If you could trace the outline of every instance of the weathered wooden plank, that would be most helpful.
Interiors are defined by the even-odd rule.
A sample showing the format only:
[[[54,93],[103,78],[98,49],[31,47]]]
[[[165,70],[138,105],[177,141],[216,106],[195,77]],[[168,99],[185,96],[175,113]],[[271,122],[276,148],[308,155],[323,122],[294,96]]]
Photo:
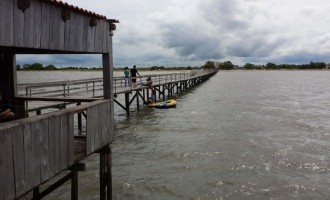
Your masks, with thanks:
[[[16,46],[23,46],[24,42],[24,15],[23,11],[19,9],[16,5],[17,5],[18,0],[13,0],[15,6],[12,8],[14,12],[13,11],[14,16],[13,17],[14,21],[13,32],[14,40],[13,44]],[[10,12],[12,12],[11,9]],[[8,34],[7,32],[6,34]],[[7,28],[7,25],[6,26]]]
[[[49,119],[49,145],[49,174],[50,176],[54,175],[60,171],[61,170],[60,167],[61,160],[60,159],[60,144],[61,140],[60,127],[61,123],[60,122],[60,117],[58,116],[54,116]]]
[[[95,150],[95,140],[99,138],[96,138],[96,134],[98,134],[98,107],[96,106],[94,106],[92,107],[87,108],[87,147],[87,155],[91,153]]]
[[[25,185],[25,165],[24,158],[25,154],[24,145],[24,134],[22,125],[14,128],[12,134],[14,139],[13,142],[14,160],[15,180],[15,185],[17,197],[23,194],[26,190]]]
[[[109,142],[113,141],[113,130],[114,124],[113,117],[113,113],[111,109],[111,102],[107,102],[106,104],[105,102],[105,110],[107,114],[107,118],[105,123],[108,125],[107,130],[106,136],[107,136],[106,138],[108,142],[106,143],[111,143]]]
[[[56,173],[61,171],[61,118],[62,117],[58,116],[53,117],[55,118],[54,122],[55,122],[55,141],[55,159],[54,157],[55,163],[55,171]]]
[[[69,113],[68,116],[68,121],[67,119],[68,127],[68,133],[67,137],[68,143],[68,164],[70,165],[74,163],[74,113]]]
[[[76,51],[81,44],[77,44],[79,43],[79,39],[81,34],[79,30],[80,30],[79,23],[78,24],[79,15],[75,13],[72,12],[71,14],[70,25],[70,37],[69,46],[69,50]]]
[[[31,181],[34,187],[41,183],[41,148],[42,144],[41,140],[42,134],[41,124],[40,121],[36,121],[31,123],[31,127],[32,143],[32,160],[31,165],[32,181]]]
[[[101,21],[100,22],[96,27],[95,36],[95,46],[94,51],[97,52],[102,52],[103,46],[103,23],[105,22]]]
[[[25,47],[33,47],[34,25],[34,5],[36,4],[31,2],[31,6],[27,9],[24,12],[24,25],[23,36],[24,40],[23,42]]]
[[[28,189],[32,188],[35,184],[34,183],[35,176],[33,173],[33,164],[32,145],[33,147],[32,141],[31,124],[26,124],[22,126],[24,138],[24,157],[25,175],[25,185],[27,189]]]
[[[59,43],[58,45],[59,39],[58,20],[62,20],[59,16],[60,9],[56,7],[52,7],[49,16],[49,48],[52,49],[59,49]]]
[[[82,51],[83,49],[83,44],[85,41],[84,39],[83,41],[84,30],[85,32],[84,27],[84,17],[82,15],[78,14],[76,14],[76,28],[77,26],[76,32],[75,34],[78,41],[78,42],[76,46],[77,49],[75,50]],[[77,31],[78,30],[80,31]]]
[[[61,156],[60,154],[61,160],[61,170],[66,168],[67,167],[68,167],[68,132],[68,115],[61,115],[61,150]]]
[[[64,22],[64,50],[65,50],[69,51],[70,47],[70,34],[71,28],[70,30],[71,20],[66,20],[68,21]]]
[[[57,20],[58,26],[57,24],[58,30],[58,46],[59,50],[64,50],[65,48],[65,27],[66,25],[64,21],[62,20],[61,16],[61,12],[59,9],[58,14]]]
[[[94,52],[95,36],[96,27],[94,26],[92,27],[88,26],[87,37],[87,51],[90,52]],[[98,24],[99,26],[99,20],[97,20]]]
[[[102,43],[103,45],[102,50],[103,48],[103,52],[107,52],[110,50],[107,48],[109,40],[108,42],[107,37],[109,34],[108,29],[109,31],[109,24],[105,22],[102,23],[103,27],[103,32],[102,30],[103,36],[103,43]]]
[[[109,144],[112,140],[112,128],[111,128],[114,124],[113,120],[112,122],[111,119],[112,121],[111,114],[111,106],[110,102],[106,103],[105,104],[105,111],[107,114],[107,118],[105,122],[107,125],[106,136],[107,144]]]
[[[58,126],[55,122],[56,117],[51,117],[53,118],[49,118],[48,124],[48,128],[49,146],[49,172],[50,176],[55,174],[56,173],[55,169],[56,161],[55,163],[56,155],[56,138],[57,134],[56,133],[56,129],[54,129]]]
[[[32,4],[34,4],[34,25],[33,30],[34,28],[33,39],[33,47],[36,48],[40,48],[41,42],[41,38],[42,18],[42,8],[40,1],[36,1]]]
[[[49,4],[42,1],[41,4],[41,40],[41,48],[47,49],[49,48],[50,32],[50,9],[51,11],[50,6]]]
[[[5,44],[5,39],[4,41],[5,36],[4,35],[5,29],[4,31],[5,27],[5,1],[1,0],[0,3],[0,46]]]
[[[40,154],[41,158],[40,157],[41,177],[41,181],[43,182],[47,180],[50,176],[49,175],[49,132],[48,134],[49,128],[49,124],[48,123],[49,119],[45,119],[40,121],[40,138],[41,146],[40,150],[41,150]]]
[[[89,17],[88,17],[81,15],[80,14],[81,18],[81,21],[80,19],[82,32],[81,41],[81,51],[86,52],[87,52],[87,38],[89,23]]]
[[[14,172],[13,159],[13,155],[12,144],[13,140],[12,133],[12,129],[7,129],[9,130],[1,131],[0,134],[0,168],[2,171],[2,175],[0,179],[0,187],[1,189],[0,194],[1,192],[0,197],[2,197],[2,199],[7,200],[14,199],[16,195],[15,194]]]
[[[102,143],[101,145],[103,146],[110,143],[112,139],[111,138],[111,128],[110,128],[113,124],[112,125],[110,114],[111,116],[110,107],[110,102],[107,102],[100,105],[101,108],[102,106],[103,114],[103,118],[99,120],[102,124],[101,126],[103,127],[102,136]]]
[[[96,145],[98,147],[103,147],[106,142],[106,132],[107,124],[106,126],[105,122],[107,116],[106,115],[106,111],[104,109],[104,104],[99,104],[98,107],[99,113],[98,128],[98,132],[99,140],[94,142],[96,142],[95,146]]]

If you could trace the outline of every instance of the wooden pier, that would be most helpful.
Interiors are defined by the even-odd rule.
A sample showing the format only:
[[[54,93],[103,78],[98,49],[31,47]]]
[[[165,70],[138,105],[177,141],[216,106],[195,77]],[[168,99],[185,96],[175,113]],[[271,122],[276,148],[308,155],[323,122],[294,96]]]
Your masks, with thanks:
[[[114,77],[113,80],[114,102],[122,108],[123,108],[128,115],[131,106],[133,102],[136,102],[136,106],[139,111],[140,105],[146,103],[151,95],[151,90],[156,90],[156,100],[162,101],[179,94],[203,82],[217,72],[216,70],[199,70],[193,72],[161,74],[146,75],[138,77],[137,83],[137,87],[134,88],[130,87],[128,83],[125,84],[125,79],[121,77]],[[89,79],[70,81],[47,82],[43,83],[30,83],[18,84],[19,91],[19,97],[30,101],[26,101],[27,115],[39,115],[43,112],[47,112],[46,110],[51,108],[58,109],[62,109],[71,104],[75,104],[80,105],[82,102],[91,101],[102,98],[103,90],[102,86],[104,82],[99,77],[94,79]],[[151,77],[153,83],[152,87],[142,86],[147,77]],[[116,98],[122,96],[124,98]]]
[[[98,153],[100,157],[100,200],[112,199],[111,150],[111,145],[114,135],[114,104],[116,103],[129,114],[131,105],[135,100],[138,110],[140,104],[146,101],[150,95],[150,87],[140,86],[135,88],[125,87],[122,78],[113,78],[112,43],[112,38],[115,25],[118,21],[54,0],[0,0],[0,89],[5,96],[12,100],[17,119],[0,124],[0,200],[7,200],[18,199],[28,193],[32,193],[32,199],[41,199],[66,182],[71,181],[71,199],[79,200],[79,187],[78,172],[88,170],[82,160],[93,153]],[[16,54],[102,54],[103,77],[99,79],[92,79],[51,83],[17,84],[16,59]],[[185,73],[156,75],[152,76],[158,99],[165,99],[195,86],[201,83],[216,73],[216,71],[200,71],[200,73]],[[68,172],[64,176],[44,189],[40,186],[64,172]],[[122,103],[118,100],[119,95],[124,95]],[[55,111],[45,111],[55,107]],[[140,77],[139,82],[147,77]],[[45,92],[39,89],[46,88]]]

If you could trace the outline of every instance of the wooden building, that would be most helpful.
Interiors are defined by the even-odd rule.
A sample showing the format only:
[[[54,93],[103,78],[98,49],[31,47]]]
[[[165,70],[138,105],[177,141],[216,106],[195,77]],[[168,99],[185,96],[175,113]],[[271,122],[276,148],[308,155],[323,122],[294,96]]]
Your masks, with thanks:
[[[72,180],[72,199],[78,199],[78,181],[77,171],[82,170],[84,165],[78,162],[83,158],[95,152],[100,153],[101,166],[100,171],[101,199],[111,199],[111,151],[109,146],[113,138],[113,133],[112,48],[112,33],[115,29],[115,25],[118,21],[56,0],[0,0],[0,86],[3,94],[11,99],[16,109],[16,120],[0,124],[0,200],[6,200],[15,199],[33,190],[33,199],[40,199],[67,180]],[[103,83],[104,99],[98,100],[88,99],[79,101],[88,103],[38,116],[30,117],[25,117],[25,97],[17,97],[16,64],[16,54],[102,54],[103,70]],[[79,144],[83,146],[82,152],[75,151],[78,141],[74,134],[74,118],[77,113],[83,113],[86,117],[86,135],[79,138]],[[38,186],[65,170],[71,170],[68,175],[44,191],[39,190]],[[77,101],[76,99],[62,98],[57,101]]]

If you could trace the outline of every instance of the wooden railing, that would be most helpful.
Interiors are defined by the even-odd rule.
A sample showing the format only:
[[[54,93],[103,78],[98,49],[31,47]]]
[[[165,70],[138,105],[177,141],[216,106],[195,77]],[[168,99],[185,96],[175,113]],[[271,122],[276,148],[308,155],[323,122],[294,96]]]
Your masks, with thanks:
[[[31,117],[0,124],[0,199],[14,199],[29,191],[40,184],[64,170],[76,162],[74,152],[74,115],[85,111],[87,116],[86,122],[86,141],[85,154],[86,156],[108,144],[113,140],[113,119],[111,113],[111,100],[99,100],[93,102],[38,116]]]
[[[18,84],[18,96],[30,96],[48,97],[61,96],[65,97],[75,95],[83,95],[86,97],[98,97],[102,96],[103,84],[103,78],[95,78],[93,79],[87,79],[71,81],[46,82],[40,83],[22,83]],[[137,84],[142,84],[140,83],[146,82],[147,77],[151,77],[154,84],[158,84],[188,79],[193,77],[200,76],[204,74],[209,73],[209,71],[199,70],[186,73],[155,74],[151,75],[145,75],[137,77]],[[113,85],[114,93],[120,92],[121,88],[122,89],[129,86],[127,82],[125,87],[125,81],[126,81],[124,77],[113,77]],[[130,82],[132,80],[127,80]]]

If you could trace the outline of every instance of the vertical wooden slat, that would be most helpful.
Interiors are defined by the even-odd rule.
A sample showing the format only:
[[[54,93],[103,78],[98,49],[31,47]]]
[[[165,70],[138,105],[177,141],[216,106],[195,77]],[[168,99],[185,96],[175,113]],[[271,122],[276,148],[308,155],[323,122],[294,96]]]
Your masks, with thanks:
[[[33,173],[33,164],[32,145],[33,147],[32,140],[32,136],[30,124],[25,124],[27,125],[23,125],[24,144],[24,157],[25,175],[25,185],[27,189],[33,188],[32,187],[36,184],[34,184],[33,180],[35,177]]]
[[[106,114],[106,120],[105,118],[104,122],[106,125],[106,130],[105,134],[106,134],[105,136],[106,144],[109,144],[112,140],[112,133],[111,126],[113,126],[113,122],[111,121],[111,117],[110,102],[106,102],[104,105],[104,110]]]
[[[4,44],[5,42],[4,38],[5,38],[4,34],[5,30],[4,31],[5,25],[5,19],[6,21],[5,16],[6,12],[5,11],[5,1],[3,1],[1,0],[0,3],[0,44]]]
[[[34,3],[34,25],[33,30],[34,28],[33,41],[33,47],[36,48],[40,48],[41,42],[41,28],[42,28],[41,24],[42,19],[41,5],[42,5],[40,1],[38,1]]]
[[[98,129],[99,131],[98,130],[99,136],[99,141],[98,145],[99,147],[103,147],[106,142],[106,133],[107,125],[105,123],[106,117],[106,113],[104,109],[104,104],[100,104],[96,107],[98,107],[99,113]]]
[[[55,145],[55,156],[54,160],[55,164],[55,173],[59,172],[61,169],[61,118],[60,116],[56,116],[54,117],[54,121],[55,129],[54,127],[55,133],[54,139]]]
[[[23,46],[24,40],[24,15],[23,11],[18,8],[17,5],[18,0],[13,0],[14,4],[13,9],[14,12],[11,11],[13,10],[6,11],[12,13],[13,13],[14,24],[13,33],[12,33],[14,37],[14,43],[12,43],[16,46]],[[6,24],[6,28],[7,30],[7,26]],[[7,32],[6,34],[8,34]]]
[[[103,24],[102,22],[103,28],[102,32],[103,34],[102,39],[103,37],[103,43],[102,41],[103,46],[102,48],[103,52],[107,52],[109,51],[107,43],[108,43],[107,39],[108,31],[106,30],[109,30],[109,24],[105,22]]]
[[[60,147],[61,149],[61,138],[60,129],[61,125],[60,118],[59,116],[55,116],[49,119],[49,135],[48,139],[49,147],[49,176],[52,176],[61,171],[61,167],[60,166],[61,162],[61,158],[60,156],[61,152]]]
[[[68,126],[67,128],[68,115],[61,115],[61,156],[60,154],[61,160],[61,169],[66,169],[64,168],[68,167]]]
[[[95,150],[96,149],[95,144],[95,140],[99,138],[97,137],[96,139],[96,135],[98,131],[98,109],[95,105],[94,107],[91,107],[87,108],[87,154],[89,154]]]
[[[23,36],[24,40],[23,42],[25,47],[33,47],[34,25],[34,11],[35,13],[34,9],[35,3],[33,2],[31,2],[31,6],[27,9],[24,12],[24,27]]]
[[[82,27],[81,28],[83,32],[82,33],[81,44],[82,44],[81,48],[82,48],[81,50],[85,52],[87,52],[87,41],[89,25],[89,17],[88,17],[81,15],[81,23]]]
[[[106,110],[105,108],[108,117],[107,118],[105,123],[108,125],[107,134],[107,141],[109,142],[113,141],[113,130],[114,124],[113,117],[112,113],[113,113],[111,109],[111,102],[107,102],[106,105]]]
[[[93,27],[88,26],[87,37],[87,50],[88,52],[92,52],[94,51],[95,37],[95,32],[96,28],[95,26]],[[100,22],[99,21],[101,20],[98,20],[98,26]]]
[[[42,146],[41,140],[42,134],[41,129],[41,125],[40,121],[36,121],[31,123],[31,127],[32,143],[32,153],[31,172],[32,174],[31,181],[33,185],[33,186],[37,186],[41,181],[41,144]]]
[[[12,134],[14,139],[13,142],[14,160],[15,180],[15,184],[16,192],[17,196],[18,196],[22,195],[25,191],[25,172],[24,153],[25,153],[24,146],[24,135],[23,128],[22,126],[18,126],[13,129],[13,133]]]
[[[95,47],[94,51],[97,52],[102,52],[103,44],[102,45],[103,41],[103,27],[104,21],[100,21],[100,23],[96,26],[95,39],[95,44],[94,48]]]
[[[41,158],[40,157],[41,173],[41,180],[42,182],[46,181],[49,177],[49,137],[48,132],[49,130],[48,119],[45,119],[40,121],[40,133],[41,150],[40,154]]]
[[[77,16],[78,18],[77,14],[72,12],[71,14],[70,25],[70,33],[69,46],[69,50],[77,50],[79,45],[81,45],[77,43],[79,43],[80,27],[78,25],[78,21]]]
[[[59,39],[58,20],[62,20],[61,19],[58,13],[60,12],[60,8],[56,7],[52,7],[49,16],[49,48],[52,49],[59,49],[59,43],[58,45]]]
[[[74,160],[74,113],[69,113],[68,116],[68,121],[67,119],[68,126],[67,124],[68,129],[68,133],[67,137],[68,143],[68,163],[69,165],[73,164]]]
[[[15,178],[14,173],[13,158],[12,141],[13,143],[12,131],[10,128],[9,130],[1,131],[0,134],[0,170],[2,170],[2,175],[0,179],[0,187],[1,189],[0,194],[0,198],[2,195],[2,199],[7,200],[14,199],[16,195],[15,194],[15,185],[14,180]]]
[[[70,24],[71,20],[66,20],[68,21],[64,22],[64,50],[67,50],[67,52],[70,48],[69,49],[70,45]]]
[[[49,40],[50,40],[49,36],[50,26],[50,6],[49,4],[42,1],[41,4],[42,4],[41,9],[41,44],[41,48],[43,48],[48,49],[49,45]]]
[[[77,30],[80,30],[75,32],[77,33],[75,34],[77,39],[76,50],[81,51],[83,50],[83,44],[85,41],[83,37],[84,35],[85,30],[84,29],[84,17],[82,15],[78,14],[76,14],[76,22]]]
[[[49,138],[48,136],[49,152],[49,172],[50,176],[54,175],[56,173],[55,168],[56,164],[55,160],[56,154],[55,155],[56,147],[56,136],[60,134],[56,134],[56,132],[55,127],[57,126],[55,123],[55,117],[53,117],[49,119],[48,126]]]
[[[58,11],[57,19],[58,27],[58,34],[59,34],[58,38],[58,42],[59,50],[64,50],[65,48],[65,23],[62,19],[61,17],[61,13],[62,12]]]

